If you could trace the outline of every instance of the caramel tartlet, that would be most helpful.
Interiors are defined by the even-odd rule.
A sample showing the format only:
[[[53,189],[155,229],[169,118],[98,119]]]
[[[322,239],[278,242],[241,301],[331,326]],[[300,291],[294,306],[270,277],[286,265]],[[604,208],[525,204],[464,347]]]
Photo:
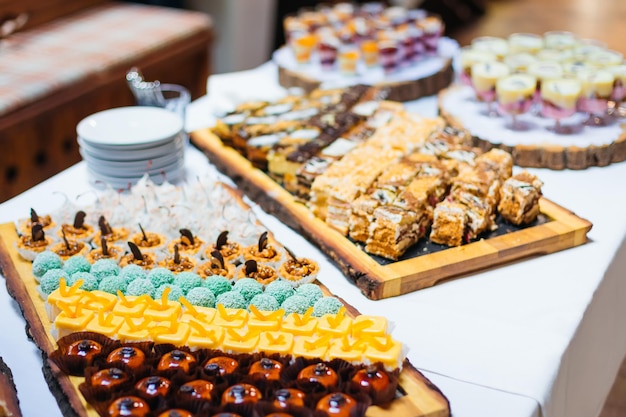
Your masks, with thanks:
[[[72,224],[66,223],[62,224],[61,227],[57,233],[61,238],[64,235],[68,237],[69,239],[77,241],[87,241],[93,236],[94,232],[94,228],[86,223],[85,222],[86,213],[81,210],[76,213]]]
[[[128,241],[128,245],[131,251],[129,254],[123,256],[120,261],[120,268],[132,264],[137,265],[145,269],[149,269],[153,268],[156,264],[155,255],[151,253],[142,253],[140,249],[132,242]]]
[[[260,263],[266,263],[270,264],[278,262],[282,257],[282,253],[273,245],[269,243],[268,237],[268,233],[264,232],[260,237],[257,244],[246,247],[243,252],[244,261],[250,260],[254,260]]]
[[[238,274],[238,278],[250,278],[254,279],[262,285],[266,285],[276,280],[278,277],[276,270],[272,267],[268,265],[260,264],[253,260],[248,260],[240,269]]]
[[[220,252],[215,249],[211,254],[211,256],[208,261],[198,266],[197,271],[196,271],[201,277],[206,278],[210,276],[217,275],[222,276],[228,279],[233,279],[235,275],[235,271],[236,269],[234,265],[225,261]]]
[[[222,231],[218,237],[215,243],[210,244],[207,248],[204,253],[208,257],[212,256],[212,252],[216,250],[220,252],[225,262],[234,262],[238,260],[242,253],[242,249],[239,243],[232,241],[228,240],[228,231]]]
[[[183,228],[179,230],[180,234],[180,237],[171,241],[168,245],[168,251],[173,254],[176,246],[180,252],[189,256],[197,254],[204,243],[204,242],[196,236],[188,229]]]

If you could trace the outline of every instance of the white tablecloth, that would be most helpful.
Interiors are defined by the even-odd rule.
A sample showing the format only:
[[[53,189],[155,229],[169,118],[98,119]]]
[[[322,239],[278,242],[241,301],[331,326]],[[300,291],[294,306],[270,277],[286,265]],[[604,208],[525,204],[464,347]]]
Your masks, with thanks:
[[[626,217],[623,210],[626,205],[626,163],[578,171],[531,170],[544,179],[544,196],[594,223],[588,244],[554,254],[532,258],[461,277],[418,292],[380,301],[367,300],[317,249],[284,225],[255,206],[255,211],[268,228],[299,255],[313,256],[322,265],[320,280],[335,293],[347,300],[364,314],[383,314],[395,323],[394,336],[408,345],[410,361],[438,386],[449,399],[454,416],[509,416],[590,417],[598,414],[626,351],[626,276]],[[0,341],[0,353],[14,372],[25,416],[60,415],[42,377],[40,356],[35,346],[27,340],[24,330],[25,323],[16,304],[1,286],[0,291],[0,312],[5,322]],[[275,97],[282,93],[277,84],[276,68],[271,64],[265,64],[255,70],[214,76],[209,79],[208,95],[194,102],[188,112],[187,126],[191,130],[211,125],[211,112],[227,110],[234,103],[249,98]],[[0,206],[0,223],[24,217],[31,206],[44,213],[46,206],[63,202],[53,191],[68,190],[78,193],[89,188],[84,162],[73,167]],[[190,174],[209,168],[205,157],[191,148],[186,163]],[[407,104],[408,109],[432,116],[436,111],[436,100],[431,97]]]

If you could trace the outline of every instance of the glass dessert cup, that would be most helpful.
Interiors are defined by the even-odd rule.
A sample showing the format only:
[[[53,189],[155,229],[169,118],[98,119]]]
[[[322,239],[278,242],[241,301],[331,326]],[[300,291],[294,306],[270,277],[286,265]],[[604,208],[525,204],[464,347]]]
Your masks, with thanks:
[[[307,33],[299,33],[294,35],[293,41],[291,45],[296,61],[300,65],[304,65],[309,63],[311,59],[311,55],[316,45],[316,38],[314,35]]]
[[[396,42],[392,40],[385,40],[378,43],[380,62],[386,75],[394,72],[397,70],[399,61],[399,49]]]
[[[477,63],[471,66],[471,77],[472,85],[478,101],[485,102],[487,106],[485,115],[491,117],[497,116],[497,114],[494,110],[493,105],[496,98],[496,84],[498,80],[509,75],[508,67],[504,64],[499,62],[487,62],[485,63]]]
[[[509,54],[521,53],[525,53],[536,54],[542,49],[544,45],[544,41],[542,36],[536,34],[528,33],[513,33],[508,37],[509,49]]]
[[[611,72],[604,70],[596,71],[582,71],[577,74],[579,81],[580,79],[582,89],[580,97],[577,104],[578,111],[588,114],[587,119],[582,123],[587,126],[606,126],[610,120],[608,117],[609,100],[614,90],[615,77]]]
[[[460,66],[459,79],[462,85],[472,86],[471,73],[472,64],[473,65],[480,62],[496,62],[497,58],[495,54],[491,52],[477,49],[471,46],[464,46],[460,52]]]
[[[606,68],[613,74],[615,78],[609,104],[609,114],[615,117],[626,117],[626,109],[624,100],[626,97],[626,65],[619,65]]]
[[[577,110],[576,106],[582,90],[580,81],[575,79],[555,79],[544,81],[541,86],[541,115],[547,118],[554,119],[555,123],[553,127],[547,128],[557,134],[569,134],[574,133],[580,129],[580,126],[562,125],[560,120],[573,116]]]
[[[428,56],[433,56],[437,54],[439,40],[443,34],[444,30],[444,24],[441,18],[437,15],[429,15],[420,21],[419,20],[419,25],[423,31],[423,42],[425,49],[425,54]]]
[[[558,62],[552,61],[537,61],[529,65],[527,69],[528,74],[535,77],[537,81],[536,86],[536,90],[534,98],[534,108],[532,111],[534,115],[541,117],[541,86],[543,81],[553,79],[559,79],[563,77],[563,68]]]
[[[338,64],[340,72],[344,75],[349,76],[353,76],[357,74],[357,64],[359,60],[360,56],[358,48],[354,45],[343,45],[339,47],[338,60]]]
[[[532,126],[528,123],[520,121],[516,116],[529,112],[532,106],[537,82],[535,77],[525,74],[514,74],[499,79],[496,84],[497,108],[499,114],[510,116],[511,122],[505,126],[510,129],[518,131],[529,130]]]
[[[571,32],[565,31],[548,31],[543,34],[545,48],[549,49],[553,49],[561,51],[565,50],[572,49],[578,44],[578,40],[575,34]]]
[[[481,50],[495,54],[498,60],[503,60],[505,56],[509,54],[509,46],[507,40],[502,38],[491,36],[481,36],[483,37],[478,37],[472,40],[471,45],[474,49]]]
[[[321,69],[327,71],[333,70],[337,61],[339,41],[335,38],[324,37],[320,41],[318,45],[318,53]]]

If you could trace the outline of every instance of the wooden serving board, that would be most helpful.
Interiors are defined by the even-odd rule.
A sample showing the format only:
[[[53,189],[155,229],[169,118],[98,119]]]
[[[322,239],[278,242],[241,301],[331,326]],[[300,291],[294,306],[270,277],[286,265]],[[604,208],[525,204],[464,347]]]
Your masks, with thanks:
[[[319,246],[361,290],[368,298],[376,300],[399,295],[432,286],[445,279],[531,256],[551,253],[585,243],[591,223],[545,198],[540,198],[541,220],[530,227],[516,229],[501,225],[497,235],[458,247],[449,248],[415,247],[397,262],[390,262],[367,254],[345,236],[326,225],[324,221],[314,216],[310,210],[264,172],[256,168],[244,157],[232,148],[225,146],[208,128],[192,132],[191,137],[194,144],[206,153],[211,162],[233,179],[244,192],[266,210]]]
[[[602,144],[584,143],[584,141],[567,141],[579,143],[566,145],[567,135],[561,135],[562,138],[548,136],[545,129],[538,128],[518,133],[519,137],[519,143],[504,144],[498,126],[504,123],[502,118],[497,118],[470,112],[463,108],[446,105],[446,98],[466,94],[462,89],[466,88],[457,85],[444,89],[439,93],[438,100],[439,113],[448,124],[456,128],[469,131],[472,135],[473,145],[486,151],[493,148],[500,148],[512,154],[515,164],[524,167],[534,167],[547,168],[555,170],[570,169],[580,170],[595,166],[604,166],[626,160],[626,124],[622,121],[613,136]],[[466,117],[481,125],[490,127],[490,134],[486,135],[478,133],[460,119]],[[597,135],[598,131],[596,127],[586,127],[588,135]],[[530,144],[528,139],[529,135],[533,135],[533,140]],[[482,105],[476,102],[476,106]]]
[[[0,416],[19,417],[22,415],[20,410],[18,397],[11,370],[0,357]]]
[[[32,263],[21,258],[17,252],[15,244],[18,239],[17,231],[13,223],[0,224],[0,267],[5,278],[8,291],[19,305],[26,321],[29,335],[42,352],[45,359],[57,348],[55,339],[51,335],[52,323],[48,320],[45,308],[45,302],[39,295],[36,288],[37,284],[31,271]],[[448,401],[438,388],[434,385],[405,359],[399,381],[402,394],[387,407],[371,406],[367,411],[366,417],[390,417],[400,415],[410,417],[450,417],[450,409]],[[78,385],[83,381],[82,377],[66,376],[51,360],[44,360],[44,373],[51,390],[59,405],[64,416],[97,417],[97,413],[84,399],[78,389]],[[344,300],[341,300],[346,307],[348,314],[353,317],[361,314]],[[326,295],[330,294],[327,288],[317,281]]]

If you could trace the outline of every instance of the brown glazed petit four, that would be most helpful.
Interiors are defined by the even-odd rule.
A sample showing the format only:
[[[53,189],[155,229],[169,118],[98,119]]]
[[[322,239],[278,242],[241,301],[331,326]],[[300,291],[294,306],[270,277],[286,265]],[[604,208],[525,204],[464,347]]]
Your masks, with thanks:
[[[140,396],[149,400],[158,397],[166,397],[169,393],[171,385],[169,379],[159,376],[149,376],[142,379],[135,384],[135,388],[138,392]]]
[[[238,367],[238,363],[235,359],[225,356],[218,356],[212,358],[205,362],[204,369],[207,373],[211,375],[215,375],[219,374],[221,376],[232,374]]]
[[[91,364],[95,356],[96,356],[102,353],[103,348],[101,344],[92,340],[84,339],[73,342],[69,345],[66,352],[66,356],[73,357],[77,357],[84,358],[87,364]]]
[[[383,391],[388,389],[390,382],[388,375],[384,372],[379,370],[376,366],[372,365],[367,367],[356,372],[356,374],[352,377],[352,381],[359,385],[361,388],[371,389],[375,391]]]
[[[109,406],[107,410],[108,417],[145,417],[150,413],[150,409],[147,403],[141,398],[133,396],[126,396],[115,399]]]
[[[197,399],[210,401],[212,398],[212,392],[214,388],[214,384],[209,381],[199,379],[197,380],[190,381],[184,384],[180,387],[178,392],[180,397],[187,399]]]
[[[317,382],[326,387],[333,387],[337,385],[338,381],[338,376],[336,372],[325,364],[320,362],[316,364],[307,366],[298,373],[298,380],[305,380],[311,382]]]
[[[172,409],[164,411],[157,416],[159,417],[193,417],[192,413],[186,410],[182,409]]]
[[[185,372],[189,372],[191,368],[196,362],[195,357],[189,353],[176,349],[175,349],[163,355],[159,361],[157,367],[158,371],[172,370],[179,369]]]
[[[259,389],[254,386],[250,384],[240,383],[242,384],[237,384],[230,387],[225,390],[222,396],[222,404],[234,404],[255,403],[261,399],[262,395]]]
[[[143,351],[135,347],[129,346],[124,346],[114,350],[108,355],[106,359],[107,363],[111,363],[119,361],[122,362],[134,370],[144,364],[145,359],[145,355]]]
[[[106,368],[94,373],[90,378],[90,382],[91,386],[98,387],[114,388],[119,386],[123,384],[129,380],[129,376],[125,372],[118,368]]]
[[[320,410],[325,412],[330,416],[345,417],[349,417],[352,409],[356,407],[357,403],[353,398],[346,394],[338,392],[328,394],[319,400],[316,406],[316,410]]]
[[[258,361],[254,362],[250,367],[249,371],[249,375],[262,375],[264,379],[271,380],[279,380],[283,365],[281,363],[275,360],[268,358],[263,358]]]
[[[301,407],[305,406],[304,400],[306,396],[304,392],[294,388],[283,388],[278,390],[274,394],[274,398],[273,405],[278,408]]]

